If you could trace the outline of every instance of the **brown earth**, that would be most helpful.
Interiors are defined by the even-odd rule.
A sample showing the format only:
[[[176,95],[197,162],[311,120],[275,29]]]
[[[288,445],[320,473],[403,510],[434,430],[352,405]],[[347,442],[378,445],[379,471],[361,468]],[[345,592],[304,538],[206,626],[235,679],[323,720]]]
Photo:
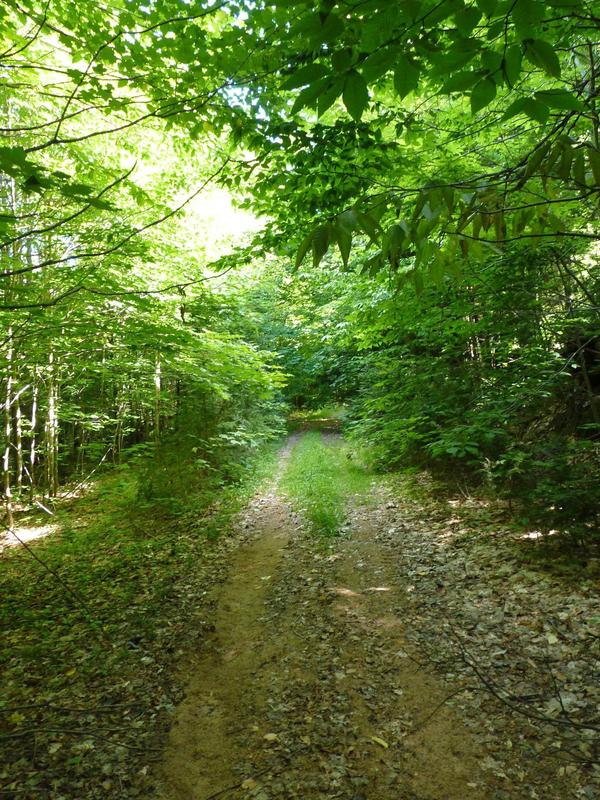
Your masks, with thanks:
[[[214,798],[256,798],[260,800],[339,798],[346,800],[474,800],[495,797],[495,778],[481,772],[480,765],[486,756],[479,739],[447,701],[461,686],[447,685],[422,663],[422,655],[407,641],[402,609],[406,588],[399,579],[393,551],[373,534],[381,523],[381,499],[355,508],[348,528],[331,553],[318,547],[277,491],[277,479],[270,489],[252,502],[240,523],[249,528],[250,538],[233,555],[229,577],[216,591],[215,631],[204,641],[200,651],[188,657],[183,667],[187,685],[186,695],[176,712],[157,777],[164,800],[207,800]],[[281,456],[284,464],[293,440]]]

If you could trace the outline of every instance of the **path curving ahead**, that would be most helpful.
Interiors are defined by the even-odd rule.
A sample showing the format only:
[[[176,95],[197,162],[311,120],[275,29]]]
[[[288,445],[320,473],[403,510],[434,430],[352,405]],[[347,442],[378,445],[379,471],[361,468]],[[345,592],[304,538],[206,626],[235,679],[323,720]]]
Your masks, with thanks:
[[[165,753],[157,774],[164,800],[200,800],[254,798],[258,800],[310,800],[318,798],[357,800],[477,800],[493,796],[493,786],[483,780],[478,766],[483,756],[475,738],[445,702],[450,691],[420,663],[419,655],[405,639],[401,606],[407,587],[399,585],[393,552],[373,534],[385,523],[386,497],[353,508],[345,534],[332,552],[322,550],[304,530],[277,489],[277,478],[269,490],[252,501],[241,520],[250,529],[249,541],[235,552],[228,577],[215,594],[214,632],[184,667],[187,677],[187,695],[176,712]],[[282,453],[279,474],[293,444],[293,439]]]

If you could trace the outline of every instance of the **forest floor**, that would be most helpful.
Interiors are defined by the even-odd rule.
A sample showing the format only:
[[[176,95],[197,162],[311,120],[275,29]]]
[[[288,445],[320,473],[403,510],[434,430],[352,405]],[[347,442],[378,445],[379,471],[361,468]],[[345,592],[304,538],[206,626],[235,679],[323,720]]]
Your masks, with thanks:
[[[51,531],[43,517],[22,519],[19,529],[33,548],[7,547],[0,561],[0,624],[4,646],[0,655],[0,798],[67,800],[282,800],[327,798],[349,800],[590,800],[600,796],[600,660],[598,563],[568,560],[555,540],[513,525],[502,506],[464,492],[445,490],[425,473],[376,476],[363,468],[357,454],[332,431],[295,433],[278,455],[274,447],[259,454],[244,480],[228,486],[184,483],[188,465],[179,458],[142,469],[126,464],[106,474],[83,494],[56,505]],[[155,498],[150,490],[156,483],[167,493]]]
[[[499,529],[499,523],[481,503],[431,497],[414,477],[374,481],[367,493],[351,498],[339,537],[320,540],[280,490],[281,477],[300,436],[291,437],[281,454],[277,476],[269,488],[255,497],[237,520],[239,547],[228,550],[227,576],[207,595],[200,644],[181,661],[178,679],[186,693],[173,713],[165,751],[155,770],[160,796],[166,800],[342,798],[346,800],[497,800],[594,798],[600,790],[598,763],[598,585],[593,578],[574,584],[524,563],[523,544]]]

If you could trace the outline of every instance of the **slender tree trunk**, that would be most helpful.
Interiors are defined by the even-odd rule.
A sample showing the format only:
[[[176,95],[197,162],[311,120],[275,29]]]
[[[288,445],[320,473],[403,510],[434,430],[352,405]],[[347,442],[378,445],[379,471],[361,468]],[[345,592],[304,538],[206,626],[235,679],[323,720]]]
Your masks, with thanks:
[[[4,497],[6,513],[6,523],[9,528],[13,527],[14,522],[11,477],[11,461],[10,457],[12,442],[12,413],[13,369],[14,349],[12,325],[8,325],[7,334],[6,383],[4,414],[4,422],[5,444],[2,464]],[[10,177],[10,200],[13,213],[17,215],[17,192],[15,179]],[[19,256],[18,248],[14,243],[11,249],[13,266],[16,266]],[[6,300],[12,280],[8,278],[6,284],[7,294],[4,295]],[[10,103],[8,109],[8,118],[12,117]]]
[[[597,149],[600,145],[600,124],[597,106],[596,94],[597,74],[597,66],[595,56],[595,46],[592,42],[588,42],[588,49],[590,64],[590,74],[589,93],[591,110],[592,130],[592,140]]]
[[[75,468],[80,475],[83,475],[84,471],[85,450],[86,440],[86,431],[82,422],[79,423],[79,435],[77,453]]]
[[[113,440],[113,463],[120,464],[121,453],[123,441],[123,418],[126,405],[124,401],[118,402],[116,413],[116,425]]]
[[[157,446],[160,441],[160,428],[161,406],[161,365],[160,356],[157,354],[155,363],[154,380],[154,441]]]
[[[582,342],[581,335],[577,330],[575,338],[575,342],[577,347],[577,361],[580,367],[593,421],[596,424],[600,424],[600,409],[598,403],[599,398],[595,394],[587,368],[586,359],[585,344]],[[556,263],[559,275],[563,285],[565,309],[569,317],[572,317],[573,311],[571,296],[577,286],[593,303],[593,298],[588,294],[585,287],[577,278],[576,274],[570,270],[565,261],[557,256]]]
[[[22,430],[22,412],[19,398],[17,396],[15,407],[15,438],[16,460],[16,482],[17,490],[20,492],[22,488],[23,475],[24,471],[23,447]]]
[[[592,385],[586,363],[586,349],[584,344],[581,339],[581,335],[577,334],[576,340],[578,351],[578,359],[587,395],[593,421],[596,425],[600,424],[600,412],[598,408],[597,398]]]
[[[176,397],[175,408],[175,422],[174,426],[176,431],[180,430],[179,429],[180,418],[181,408],[181,380],[177,379],[175,383],[175,393]]]
[[[13,350],[12,335],[12,327],[8,328],[8,343],[6,373],[6,385],[4,409],[4,425],[5,443],[2,466],[4,498],[6,514],[6,523],[9,528],[12,528],[14,523],[12,499],[11,472],[11,463],[10,459],[12,426],[11,421],[11,399],[13,382],[12,369]]]
[[[49,497],[55,496],[58,492],[58,431],[57,408],[57,393],[54,355],[52,350],[49,355],[48,363],[49,367],[48,380],[48,406],[46,419],[45,432],[46,486]]]
[[[37,442],[37,433],[36,429],[37,421],[38,399],[38,386],[36,380],[36,376],[34,376],[34,383],[32,389],[32,401],[30,422],[31,436],[29,455],[30,485],[30,497],[33,502],[35,496],[36,486],[36,460],[37,454],[36,450]]]

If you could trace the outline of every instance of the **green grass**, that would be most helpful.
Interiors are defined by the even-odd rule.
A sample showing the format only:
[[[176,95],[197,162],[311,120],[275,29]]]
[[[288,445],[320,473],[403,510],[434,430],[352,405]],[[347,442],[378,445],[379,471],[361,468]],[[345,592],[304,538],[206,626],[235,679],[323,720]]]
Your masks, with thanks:
[[[372,476],[356,459],[354,451],[340,437],[323,437],[318,431],[304,434],[294,448],[281,480],[281,487],[296,508],[304,514],[314,533],[324,538],[335,537],[344,521],[347,503],[352,496],[364,494],[370,486]]]

